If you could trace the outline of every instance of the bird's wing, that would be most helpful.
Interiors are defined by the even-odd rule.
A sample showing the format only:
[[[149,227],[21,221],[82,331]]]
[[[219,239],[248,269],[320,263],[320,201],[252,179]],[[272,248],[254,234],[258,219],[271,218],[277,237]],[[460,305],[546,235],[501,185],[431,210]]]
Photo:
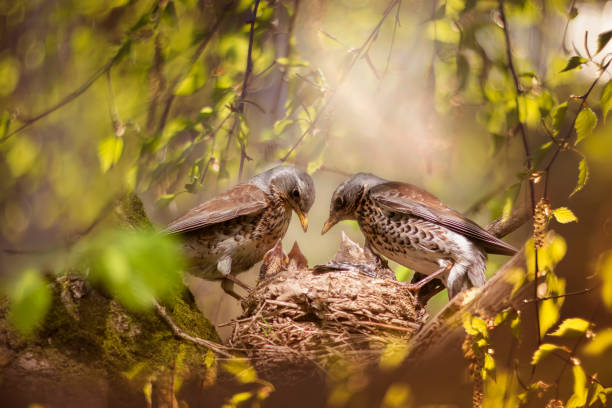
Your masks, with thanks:
[[[240,184],[207,201],[192,209],[183,216],[171,222],[164,232],[171,234],[191,231],[226,221],[240,216],[257,213],[265,208],[269,202],[264,192],[259,188],[253,185],[247,184]]]
[[[369,192],[371,198],[390,211],[412,215],[442,226],[463,235],[476,242],[488,252],[495,254],[512,255],[517,252],[515,248],[491,234],[474,222],[448,207],[433,195],[415,186],[406,183],[396,182],[388,182],[372,187]]]

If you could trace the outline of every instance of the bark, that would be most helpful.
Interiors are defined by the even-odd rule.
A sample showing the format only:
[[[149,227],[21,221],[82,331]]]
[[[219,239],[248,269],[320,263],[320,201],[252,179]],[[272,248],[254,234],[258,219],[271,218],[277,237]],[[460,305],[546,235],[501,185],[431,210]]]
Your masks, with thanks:
[[[170,327],[153,310],[146,313],[134,313],[127,310],[100,289],[91,287],[78,270],[69,274],[49,276],[53,295],[52,306],[42,325],[35,335],[24,339],[13,329],[7,319],[7,302],[4,298],[0,304],[0,366],[2,370],[2,381],[0,385],[0,399],[4,406],[25,406],[34,403],[50,406],[128,407],[137,406],[178,407],[175,395],[175,382],[193,376],[205,376],[207,368],[203,363],[208,350],[184,341],[175,336]],[[165,307],[174,322],[195,336],[219,342],[215,329],[198,310],[190,293],[186,289],[182,295]],[[147,228],[150,223],[138,198],[132,194],[122,199],[100,224],[123,226],[127,228]]]

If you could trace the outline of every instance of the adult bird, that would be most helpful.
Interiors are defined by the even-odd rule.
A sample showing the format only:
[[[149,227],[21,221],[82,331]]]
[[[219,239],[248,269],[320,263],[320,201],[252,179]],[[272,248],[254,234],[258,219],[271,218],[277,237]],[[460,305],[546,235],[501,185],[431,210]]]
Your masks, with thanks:
[[[307,229],[308,221],[307,214],[315,199],[314,183],[308,174],[292,166],[278,166],[255,176],[245,183],[237,185],[230,189],[190,210],[183,216],[170,223],[164,232],[171,234],[180,234],[184,241],[184,246],[194,274],[209,280],[223,279],[222,286],[225,292],[240,300],[240,296],[233,290],[234,282],[250,291],[250,287],[239,280],[234,275],[247,270],[256,263],[285,235],[290,222],[293,210],[298,216],[305,233]]]
[[[517,252],[515,248],[492,235],[475,223],[442,203],[437,197],[413,185],[401,182],[389,181],[368,173],[358,173],[345,181],[337,187],[332,197],[329,217],[322,230],[323,235],[340,220],[356,220],[366,239],[365,247],[398,263],[428,276],[415,285],[416,290],[435,278],[440,278],[448,290],[449,300],[464,289],[481,286],[486,282],[485,272],[487,253],[511,255]]]

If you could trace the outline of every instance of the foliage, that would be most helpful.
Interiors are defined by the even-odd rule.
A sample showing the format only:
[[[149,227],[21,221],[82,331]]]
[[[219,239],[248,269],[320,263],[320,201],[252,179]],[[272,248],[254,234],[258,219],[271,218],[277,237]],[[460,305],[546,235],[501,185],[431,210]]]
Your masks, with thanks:
[[[304,1],[243,1],[143,0],[106,2],[89,0],[80,2],[4,1],[0,5],[4,33],[0,61],[0,166],[7,176],[0,183],[0,232],[9,250],[35,250],[27,265],[9,261],[14,280],[6,286],[13,324],[25,334],[38,328],[52,302],[44,271],[51,264],[52,276],[76,268],[132,310],[145,311],[158,299],[170,300],[180,293],[183,265],[177,243],[149,230],[121,228],[105,221],[116,200],[129,192],[146,196],[151,207],[168,217],[186,202],[206,197],[273,163],[284,162],[301,166],[311,172],[354,172],[366,167],[422,176],[422,185],[468,202],[477,190],[496,188],[475,207],[488,210],[488,218],[508,217],[526,190],[527,206],[535,214],[534,235],[525,245],[526,267],[513,270],[513,295],[530,282],[533,286],[531,297],[491,318],[464,316],[464,326],[486,405],[499,401],[495,377],[505,384],[520,376],[495,358],[492,331],[508,325],[514,343],[532,335],[538,346],[529,351],[531,365],[538,366],[557,356],[572,371],[574,387],[571,394],[551,385],[569,406],[605,404],[609,392],[577,358],[581,354],[599,356],[611,347],[609,328],[594,327],[592,318],[567,316],[563,308],[571,283],[556,270],[569,248],[560,233],[550,233],[548,228],[569,228],[584,217],[570,208],[591,181],[592,161],[585,147],[607,129],[612,102],[610,26],[578,42],[568,34],[587,2],[549,0],[439,1],[418,5],[404,1],[332,2],[305,7]],[[231,406],[263,400],[274,387],[260,382],[247,367],[231,361],[222,367],[240,382],[260,384],[260,388],[235,394],[227,403]],[[601,298],[608,311],[612,309],[612,254],[604,252],[596,269],[602,288],[583,292]],[[515,386],[508,400],[524,403],[552,392],[533,374],[520,397]],[[413,390],[399,381],[389,388],[382,401],[388,407],[410,403]],[[576,178],[566,179],[554,170],[561,157],[575,165]],[[538,321],[533,334],[521,325],[524,310],[531,309]],[[404,354],[386,353],[381,366],[398,366]],[[549,194],[553,181],[564,188],[564,196]],[[405,281],[409,271],[400,269],[396,277]],[[530,37],[542,44],[533,50]]]

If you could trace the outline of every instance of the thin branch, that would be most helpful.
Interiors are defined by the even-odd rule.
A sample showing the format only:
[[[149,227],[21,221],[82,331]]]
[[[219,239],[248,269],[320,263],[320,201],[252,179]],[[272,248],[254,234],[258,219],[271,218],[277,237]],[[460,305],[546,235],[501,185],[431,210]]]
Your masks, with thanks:
[[[19,127],[0,139],[0,143],[4,142],[14,135],[21,132],[35,123],[58,110],[73,101],[88,90],[99,78],[110,70],[125,54],[128,51],[132,41],[132,36],[140,27],[138,22],[127,31],[126,38],[113,57],[104,65],[93,74],[81,85],[58,102],[42,112],[32,117],[23,120],[24,123]],[[158,12],[162,0],[157,0],[146,14],[151,15]],[[142,21],[143,16],[137,21]]]
[[[282,56],[288,58],[291,54],[291,39],[293,35],[294,30],[300,3],[300,0],[294,0],[294,9],[289,21],[289,25],[287,34],[287,38]],[[287,72],[289,68],[288,66],[281,70],[278,84],[276,88],[273,100],[271,112],[274,116],[274,118],[278,117],[278,113],[280,100],[283,88],[286,81],[287,76]]]
[[[386,77],[390,63],[390,61],[395,42],[396,38],[396,34],[398,26],[401,26],[399,17],[401,6],[401,0],[400,0],[397,5],[396,13],[395,18],[392,35],[390,46],[385,65],[382,75],[383,78]]]
[[[155,307],[157,312],[160,316],[168,325],[176,336],[187,341],[207,348],[216,353],[229,358],[233,356],[230,353],[226,351],[228,348],[217,343],[201,338],[192,336],[186,333],[173,322],[172,318],[168,314],[164,306],[161,305],[155,300]]]
[[[587,99],[609,66],[612,61],[612,57],[607,63],[603,64],[597,76],[584,94],[578,97],[581,102],[572,121],[571,126],[569,126],[564,137],[560,139],[558,143],[556,143],[557,147],[554,152],[549,162],[544,169],[545,174],[544,191],[544,197],[547,197],[549,182],[549,176],[550,170],[555,161],[562,150],[566,149],[572,137],[576,121],[580,113],[586,106]]]
[[[562,42],[561,46],[563,51],[566,53],[570,52],[569,51],[565,44],[567,37],[567,32],[569,24],[571,20],[571,15],[573,8],[574,10],[575,2],[577,0],[572,0],[570,4],[568,9],[567,18],[565,23],[563,32],[562,37]]]
[[[331,104],[345,80],[357,61],[363,57],[378,34],[383,23],[393,9],[401,0],[392,0],[383,13],[382,17],[364,42],[358,49],[354,50],[354,55],[347,67],[342,74],[335,89],[330,94],[328,98],[306,130],[301,135],[284,156],[280,160],[281,162],[285,162],[309,133],[313,131],[326,110]]]
[[[195,52],[192,56],[189,63],[185,66],[190,67],[194,65],[200,57],[215,34],[219,29],[221,25],[228,13],[233,7],[235,2],[231,2],[222,10],[221,14],[215,23],[211,28],[208,33],[204,36]],[[157,128],[157,133],[161,132],[165,126],[172,105],[175,99],[176,95],[174,94],[174,90],[183,79],[187,76],[189,72],[185,72],[174,79],[168,89],[170,93],[167,98]]]
[[[577,291],[565,293],[566,294],[552,296],[542,297],[538,298],[537,301],[541,301],[545,300],[562,298],[590,293],[591,292],[599,287],[599,285],[596,285],[598,286]],[[524,298],[523,303],[527,304],[528,303],[532,303],[536,301],[536,299],[525,299]]]
[[[532,172],[532,159],[525,128],[520,119],[520,109],[519,98],[522,93],[517,73],[514,66],[512,55],[512,50],[509,29],[504,9],[504,4],[503,0],[499,0],[499,7],[500,17],[503,25],[503,29],[506,46],[506,53],[508,66],[515,86],[516,94],[516,102],[518,126],[523,144],[528,172]],[[540,326],[537,287],[534,283],[535,315],[537,334],[537,341],[538,347],[541,343]],[[528,180],[531,203],[531,214],[535,215],[535,188],[533,179],[529,178]],[[538,264],[538,249],[535,244],[535,239],[534,242],[534,281],[537,281],[537,273],[539,269]],[[532,377],[535,372],[535,364],[532,370]]]
[[[232,130],[228,135],[227,145],[226,143],[225,153],[221,161],[220,167],[223,168],[225,165],[231,144],[231,141],[236,131],[240,132],[240,116],[244,111],[244,104],[247,94],[248,82],[252,69],[252,52],[254,40],[254,29],[260,0],[255,0],[252,14],[248,22],[250,23],[248,50],[247,51],[246,65],[242,88],[238,101],[237,106],[233,107],[235,118]],[[243,141],[240,140],[241,157],[238,178],[239,182],[241,180],[244,167],[244,161],[252,159],[246,154],[246,147]]]
[[[585,336],[583,333],[576,341],[569,355],[569,357],[565,364],[563,365],[559,374],[555,382],[556,388],[556,397],[559,397],[560,386],[560,382],[567,367],[573,364],[572,359],[576,353],[579,346],[585,338]],[[591,322],[594,318],[601,304],[601,301],[598,301],[592,311],[588,321]]]

